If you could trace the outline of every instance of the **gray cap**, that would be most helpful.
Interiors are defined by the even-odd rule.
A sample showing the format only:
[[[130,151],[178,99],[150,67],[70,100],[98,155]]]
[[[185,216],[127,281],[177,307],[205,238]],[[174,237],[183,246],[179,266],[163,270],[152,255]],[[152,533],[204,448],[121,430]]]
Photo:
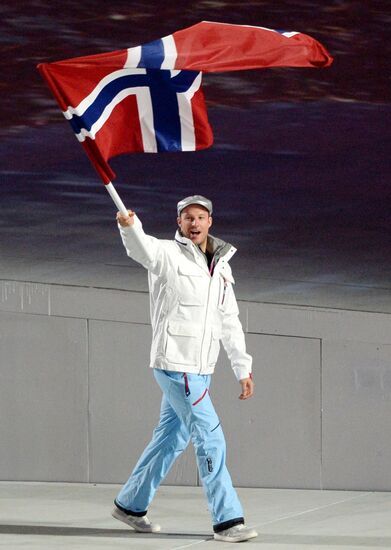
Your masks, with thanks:
[[[210,215],[212,215],[212,202],[208,199],[203,196],[199,195],[193,195],[185,198],[178,202],[177,207],[177,212],[179,217],[183,209],[190,205],[197,204],[202,206],[208,210]]]

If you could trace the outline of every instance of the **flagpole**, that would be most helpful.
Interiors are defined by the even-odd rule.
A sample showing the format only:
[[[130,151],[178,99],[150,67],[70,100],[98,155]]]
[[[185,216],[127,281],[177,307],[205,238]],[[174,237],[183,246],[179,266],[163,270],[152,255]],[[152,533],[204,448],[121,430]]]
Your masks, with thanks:
[[[124,216],[129,216],[128,211],[125,206],[113,185],[110,181],[107,185],[106,183],[105,186],[107,190],[118,209]]]

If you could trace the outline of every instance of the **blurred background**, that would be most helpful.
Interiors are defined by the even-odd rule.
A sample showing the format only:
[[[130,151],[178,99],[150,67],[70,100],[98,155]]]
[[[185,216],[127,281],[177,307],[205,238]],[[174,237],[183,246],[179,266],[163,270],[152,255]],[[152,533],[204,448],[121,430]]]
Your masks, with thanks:
[[[236,274],[238,296],[245,300],[391,312],[390,162],[391,144],[390,73],[390,14],[388,2],[335,0],[320,2],[301,0],[294,2],[206,0],[195,3],[144,1],[3,1],[0,7],[1,75],[0,131],[1,255],[0,279],[83,285],[134,290],[147,290],[145,273],[125,256],[114,221],[116,209],[35,68],[37,63],[121,49],[148,42],[205,19],[304,32],[321,41],[336,59],[329,69],[271,69],[204,75],[203,84],[216,143],[211,150],[195,153],[150,155],[138,154],[115,158],[111,163],[117,174],[116,187],[124,202],[139,213],[146,231],[162,238],[171,238],[175,232],[176,202],[188,194],[201,193],[213,199],[215,210],[214,233],[239,248],[231,263]]]

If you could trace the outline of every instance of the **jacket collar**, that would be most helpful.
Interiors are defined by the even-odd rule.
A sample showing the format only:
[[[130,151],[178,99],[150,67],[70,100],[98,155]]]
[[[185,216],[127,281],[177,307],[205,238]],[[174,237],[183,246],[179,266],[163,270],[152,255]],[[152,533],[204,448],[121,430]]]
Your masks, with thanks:
[[[183,236],[179,229],[178,231],[177,229],[175,236],[175,241],[182,245],[190,248],[190,246],[192,243],[193,242],[189,239]]]
[[[209,234],[207,238],[207,251],[212,254],[215,260],[215,265],[220,259],[224,258],[224,260],[228,262],[235,253],[238,250],[230,244],[220,239]],[[176,230],[175,240],[186,252],[190,254],[194,257],[197,252],[197,246],[193,244],[192,240],[183,236],[180,230]]]

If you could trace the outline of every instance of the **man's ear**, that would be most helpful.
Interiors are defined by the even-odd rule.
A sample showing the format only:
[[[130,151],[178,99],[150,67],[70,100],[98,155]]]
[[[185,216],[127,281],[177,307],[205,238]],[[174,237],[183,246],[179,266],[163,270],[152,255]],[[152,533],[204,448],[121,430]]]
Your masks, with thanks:
[[[181,218],[179,217],[177,217],[177,224],[180,228],[181,226]]]
[[[210,228],[212,226],[213,220],[212,216],[209,216],[208,223],[208,227]]]

